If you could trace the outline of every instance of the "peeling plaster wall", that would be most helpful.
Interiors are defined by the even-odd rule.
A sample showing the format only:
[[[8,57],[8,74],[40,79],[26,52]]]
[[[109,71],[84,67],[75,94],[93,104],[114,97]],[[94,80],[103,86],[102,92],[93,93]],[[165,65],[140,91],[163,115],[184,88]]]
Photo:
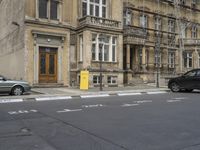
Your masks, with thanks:
[[[25,79],[25,70],[24,63],[25,59],[24,54],[24,0],[4,0],[0,1],[0,53],[0,73],[9,78],[16,79]]]

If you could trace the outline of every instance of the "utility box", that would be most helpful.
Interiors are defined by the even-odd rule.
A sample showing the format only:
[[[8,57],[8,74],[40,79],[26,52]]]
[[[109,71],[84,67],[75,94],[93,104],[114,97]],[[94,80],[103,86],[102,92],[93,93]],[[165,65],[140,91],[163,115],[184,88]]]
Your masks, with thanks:
[[[89,86],[89,71],[81,71],[80,78],[80,90],[88,90]]]

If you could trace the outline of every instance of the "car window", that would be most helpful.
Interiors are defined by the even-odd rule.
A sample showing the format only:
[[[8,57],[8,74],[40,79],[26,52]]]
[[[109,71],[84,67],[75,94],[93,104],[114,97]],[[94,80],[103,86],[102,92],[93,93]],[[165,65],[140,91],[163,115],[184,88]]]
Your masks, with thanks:
[[[196,75],[196,71],[189,71],[191,72],[186,72],[188,73],[184,74],[184,76],[191,77],[195,76]]]
[[[196,76],[199,76],[200,78],[200,70],[198,70]]]

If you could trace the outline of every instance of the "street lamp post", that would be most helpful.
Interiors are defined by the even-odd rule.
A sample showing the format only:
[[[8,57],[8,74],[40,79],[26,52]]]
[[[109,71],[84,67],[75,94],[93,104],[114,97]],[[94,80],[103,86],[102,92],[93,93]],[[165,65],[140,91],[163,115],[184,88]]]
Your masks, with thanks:
[[[102,34],[100,34],[98,39],[99,43],[99,65],[100,69],[99,67],[100,73],[100,91],[103,91],[102,78],[103,78],[102,73],[102,57],[103,59],[102,55],[102,51],[104,44],[104,38]]]

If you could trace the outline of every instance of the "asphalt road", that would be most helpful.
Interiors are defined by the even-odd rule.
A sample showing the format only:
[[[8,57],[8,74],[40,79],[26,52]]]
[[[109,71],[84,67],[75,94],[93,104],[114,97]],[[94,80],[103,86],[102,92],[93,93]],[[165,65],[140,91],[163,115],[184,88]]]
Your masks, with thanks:
[[[32,102],[11,103],[7,104],[0,104],[0,150],[200,150],[200,93],[196,92],[197,93],[176,93],[154,94],[147,94],[131,96],[117,96],[100,98],[78,99],[58,101]]]

